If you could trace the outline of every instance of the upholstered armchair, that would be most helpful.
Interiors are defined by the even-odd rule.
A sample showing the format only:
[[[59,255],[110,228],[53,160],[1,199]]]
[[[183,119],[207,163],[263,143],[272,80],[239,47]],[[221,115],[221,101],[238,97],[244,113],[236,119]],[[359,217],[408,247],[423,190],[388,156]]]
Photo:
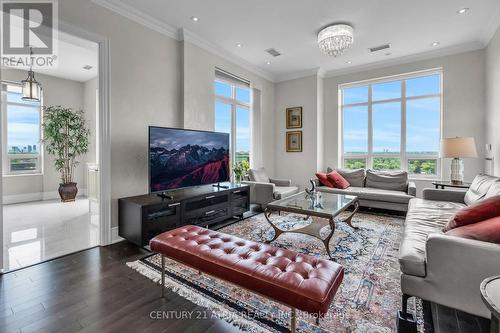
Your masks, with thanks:
[[[241,182],[250,186],[250,197],[251,203],[260,205],[262,209],[266,208],[267,204],[273,201],[285,198],[299,192],[299,187],[291,185],[291,180],[277,179],[269,178],[265,169],[263,167],[258,169],[250,169],[248,175],[248,179]]]

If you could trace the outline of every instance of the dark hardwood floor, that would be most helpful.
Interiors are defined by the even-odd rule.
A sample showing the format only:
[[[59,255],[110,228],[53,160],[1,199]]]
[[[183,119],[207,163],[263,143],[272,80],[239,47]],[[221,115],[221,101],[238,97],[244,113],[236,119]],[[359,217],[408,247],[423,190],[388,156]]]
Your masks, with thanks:
[[[165,300],[161,298],[159,286],[126,266],[126,262],[136,260],[149,253],[127,242],[122,242],[106,247],[94,248],[0,276],[0,332],[229,332],[240,332],[236,328],[222,320],[214,319],[202,308],[171,292],[167,292]],[[164,319],[153,319],[149,316],[153,311],[153,316],[162,315]]]

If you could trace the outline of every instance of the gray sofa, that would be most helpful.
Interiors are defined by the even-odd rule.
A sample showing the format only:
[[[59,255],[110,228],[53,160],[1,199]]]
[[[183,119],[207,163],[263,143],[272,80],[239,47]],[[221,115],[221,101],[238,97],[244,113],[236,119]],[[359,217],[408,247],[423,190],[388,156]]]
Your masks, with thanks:
[[[319,184],[321,183],[316,178],[316,183],[319,191],[331,193],[353,195],[357,196],[359,200],[360,206],[392,210],[406,212],[410,199],[414,198],[416,194],[416,187],[414,183],[408,181],[408,176],[406,172],[381,172],[372,170],[356,169],[358,170],[336,169],[350,184],[349,188],[343,189],[333,188]],[[329,168],[327,172],[333,171]]]
[[[291,180],[269,178],[265,169],[264,168],[250,169],[248,175],[248,179],[241,182],[250,186],[250,199],[252,204],[260,205],[262,209],[266,208],[267,204],[273,201],[285,198],[299,192],[299,187],[291,184]]]
[[[451,190],[424,189],[422,199],[417,198],[410,200],[402,241],[400,246],[399,259],[401,270],[401,287],[403,294],[403,313],[406,313],[406,304],[408,297],[417,296],[422,299],[487,318],[491,316],[481,299],[479,287],[482,280],[490,276],[500,274],[500,245],[481,241],[450,236],[443,233],[442,229],[448,221],[459,209],[495,195],[500,195],[500,178],[484,175],[478,175],[467,192]]]

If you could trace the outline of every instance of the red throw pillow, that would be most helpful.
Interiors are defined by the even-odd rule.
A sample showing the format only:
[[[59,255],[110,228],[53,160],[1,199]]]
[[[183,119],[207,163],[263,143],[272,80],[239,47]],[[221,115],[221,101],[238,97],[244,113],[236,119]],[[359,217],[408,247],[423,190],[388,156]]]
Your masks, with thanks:
[[[472,205],[463,208],[456,213],[448,222],[443,229],[444,233],[455,228],[479,222],[495,217],[500,216],[500,195],[499,195],[478,202]]]
[[[334,186],[328,179],[326,173],[317,172],[316,174],[315,174],[318,179],[322,185],[333,188]]]
[[[500,244],[500,216],[498,216],[493,218],[483,221],[459,227],[446,232],[446,235],[448,235],[471,239]]]
[[[341,175],[337,171],[333,171],[327,174],[328,182],[329,180],[331,184],[332,182],[333,187],[341,189],[345,189],[349,187],[350,185],[350,183]]]

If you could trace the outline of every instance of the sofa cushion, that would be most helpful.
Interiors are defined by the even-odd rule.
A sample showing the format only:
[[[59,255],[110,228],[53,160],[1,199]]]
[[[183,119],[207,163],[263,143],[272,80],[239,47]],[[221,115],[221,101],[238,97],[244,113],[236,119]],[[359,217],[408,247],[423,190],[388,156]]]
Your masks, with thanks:
[[[362,187],[364,186],[365,178],[365,170],[363,169],[358,169],[354,170],[348,169],[336,169],[337,172],[345,179],[346,179],[350,186],[358,187]]]
[[[382,201],[394,203],[400,203],[407,204],[413,196],[411,196],[404,192],[400,191],[395,191],[378,189],[362,187],[357,187],[351,186],[345,189],[334,188],[330,188],[325,186],[318,187],[319,191],[338,194],[352,195],[357,196],[359,200]]]
[[[499,196],[495,196],[482,200],[471,205],[463,208],[458,211],[448,222],[445,226],[443,230],[445,232],[449,231],[455,228],[479,222],[495,217],[500,216],[500,194]]]
[[[265,168],[259,168],[257,169],[250,169],[248,173],[250,180],[250,181],[261,182],[269,182],[269,176],[268,176],[266,171]]]
[[[403,171],[391,172],[386,172],[371,170],[366,170],[366,176],[365,187],[369,187],[373,188],[389,190],[400,191],[407,191],[408,185],[408,176],[407,172]]]
[[[488,198],[500,195],[500,179],[499,179],[492,184],[489,189],[485,196],[485,198]]]
[[[328,172],[327,177],[328,181],[333,185],[333,187],[341,189],[345,189],[349,187],[350,183],[336,171],[333,171],[329,173]]]
[[[500,244],[500,216],[498,216],[493,218],[482,221],[476,223],[463,226],[456,228],[446,232],[446,235],[448,235],[471,239],[494,243]]]
[[[332,188],[335,186],[329,181],[326,173],[318,172],[315,174],[317,178],[321,184],[322,185]]]
[[[498,179],[497,177],[489,176],[490,175],[478,174],[474,179],[470,187],[467,191],[464,200],[467,205],[470,205],[484,198],[488,192],[490,188]]]
[[[438,233],[442,234],[442,229],[451,217],[459,210],[465,206],[464,204],[451,202],[426,200],[417,198],[412,198],[409,203],[408,211],[405,222],[405,226],[399,252],[399,261],[402,272],[409,275],[425,277],[426,273],[425,261],[426,259],[426,242],[429,235],[433,233]]]
[[[299,192],[299,188],[296,186],[275,186],[275,190],[273,194],[274,199],[279,200],[287,197]]]

